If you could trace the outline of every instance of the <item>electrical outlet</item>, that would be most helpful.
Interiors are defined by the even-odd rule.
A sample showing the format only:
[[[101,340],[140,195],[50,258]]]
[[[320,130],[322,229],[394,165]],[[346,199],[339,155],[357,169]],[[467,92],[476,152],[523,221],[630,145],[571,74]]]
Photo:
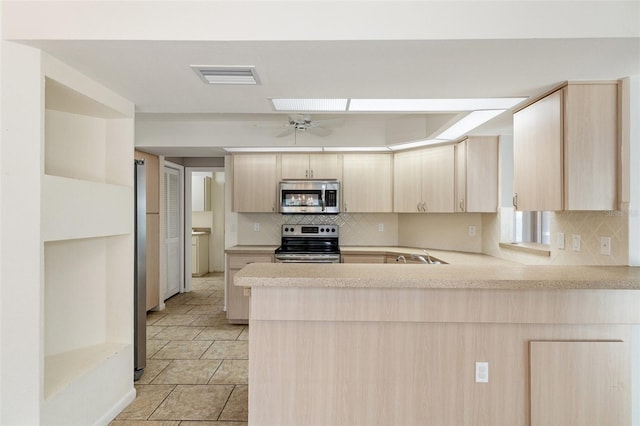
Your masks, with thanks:
[[[468,229],[468,233],[469,237],[474,237],[476,234],[476,227],[474,226],[469,226]]]
[[[489,383],[489,362],[475,362],[475,383]]]
[[[578,252],[580,252],[581,248],[581,236],[578,234],[572,234],[572,250]]]
[[[611,255],[611,238],[609,237],[600,237],[600,254],[608,256]]]
[[[259,232],[260,230],[260,223],[254,223],[254,232]]]
[[[384,225],[383,223],[379,223],[378,226],[378,232],[384,232]]]
[[[564,250],[565,248],[565,236],[563,232],[558,232],[557,235],[557,248],[560,249]]]

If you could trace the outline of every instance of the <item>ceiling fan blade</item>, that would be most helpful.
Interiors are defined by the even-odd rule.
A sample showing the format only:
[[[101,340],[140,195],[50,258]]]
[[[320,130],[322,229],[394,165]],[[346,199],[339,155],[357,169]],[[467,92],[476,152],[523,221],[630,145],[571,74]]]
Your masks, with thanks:
[[[327,136],[333,132],[329,129],[321,127],[310,127],[306,130],[310,133],[320,136]]]
[[[289,127],[282,132],[275,135],[275,137],[284,137],[291,134],[295,131],[295,128],[293,127]]]

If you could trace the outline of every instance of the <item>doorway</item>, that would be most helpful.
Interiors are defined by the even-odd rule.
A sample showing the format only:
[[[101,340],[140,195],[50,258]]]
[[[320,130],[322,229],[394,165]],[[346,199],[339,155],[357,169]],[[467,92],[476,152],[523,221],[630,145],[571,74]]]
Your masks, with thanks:
[[[185,167],[185,236],[192,236],[185,239],[185,265],[189,265],[189,269],[185,271],[185,291],[191,291],[191,277],[200,275],[204,272],[223,272],[225,267],[224,249],[225,245],[225,178],[224,167]],[[205,256],[202,253],[204,240],[207,244]],[[201,264],[205,261],[206,265]]]

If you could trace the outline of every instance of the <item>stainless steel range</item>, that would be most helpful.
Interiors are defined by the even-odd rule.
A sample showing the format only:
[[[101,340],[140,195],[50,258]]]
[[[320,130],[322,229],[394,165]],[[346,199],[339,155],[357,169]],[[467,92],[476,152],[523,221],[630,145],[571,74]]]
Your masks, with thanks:
[[[275,259],[277,263],[340,263],[339,234],[339,225],[282,225],[282,230],[281,245],[275,252]]]

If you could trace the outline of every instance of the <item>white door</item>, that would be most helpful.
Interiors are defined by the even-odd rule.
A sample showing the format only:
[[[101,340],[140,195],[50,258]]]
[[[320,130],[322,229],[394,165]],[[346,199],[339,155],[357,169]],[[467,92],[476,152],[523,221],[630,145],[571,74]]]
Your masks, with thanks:
[[[167,284],[164,296],[165,300],[180,291],[181,285],[181,248],[180,241],[181,219],[181,178],[179,170],[169,167],[164,167],[165,193],[165,208],[166,216],[165,220],[166,232],[166,247],[167,251],[166,262],[167,271],[166,269]]]

